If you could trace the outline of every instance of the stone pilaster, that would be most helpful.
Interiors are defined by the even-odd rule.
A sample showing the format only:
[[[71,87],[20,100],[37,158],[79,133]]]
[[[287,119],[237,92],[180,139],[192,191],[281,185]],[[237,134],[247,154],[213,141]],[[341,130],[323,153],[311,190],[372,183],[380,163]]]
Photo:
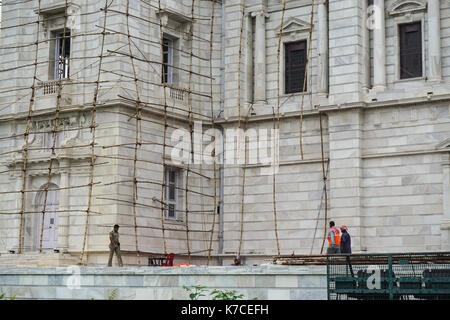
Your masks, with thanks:
[[[361,51],[362,57],[362,87],[365,92],[369,91],[371,83],[371,74],[370,68],[371,70],[370,62],[371,64],[370,57],[370,34],[369,29],[367,25],[368,11],[368,0],[361,0],[361,10],[363,15],[363,19],[361,23],[361,27],[362,31],[361,30],[362,40],[362,47]]]
[[[253,84],[254,80],[253,73],[253,45],[253,25],[252,27],[253,18],[251,14],[247,14],[246,19],[246,27],[245,25],[246,32],[246,92],[247,102],[253,102]]]
[[[254,79],[254,102],[264,102],[266,99],[266,19],[268,16],[267,11],[262,10],[251,13],[254,18],[255,16],[255,44]]]
[[[373,34],[374,40],[374,89],[377,91],[383,91],[386,87],[386,59],[385,26],[385,7],[384,0],[374,0],[374,7],[375,9],[374,13],[375,17]]]
[[[333,220],[337,226],[346,225],[349,229],[352,239],[352,252],[365,251],[362,241],[363,236],[362,231],[362,169],[361,148],[363,141],[363,110],[350,109],[329,113],[329,135],[330,157],[330,209],[327,222]]]
[[[69,237],[70,231],[69,233],[70,223],[69,219],[70,215],[70,212],[63,212],[62,210],[65,210],[70,209],[70,205],[69,196],[70,189],[61,189],[60,191],[59,210],[62,211],[58,213],[59,218],[58,221],[58,246],[61,250],[68,249],[69,245]],[[65,188],[69,186],[69,173],[66,171],[62,171],[60,175],[60,188]],[[68,166],[68,163],[63,163],[62,166]]]
[[[428,0],[428,49],[429,67],[428,80],[435,81],[441,81],[441,46],[440,13],[440,0]]]
[[[319,42],[318,46],[319,56],[319,73],[318,88],[318,92],[322,94],[327,94],[329,90],[329,84],[328,80],[329,76],[329,45],[328,41],[329,37],[328,28],[328,0],[323,0],[318,3],[319,31]]]

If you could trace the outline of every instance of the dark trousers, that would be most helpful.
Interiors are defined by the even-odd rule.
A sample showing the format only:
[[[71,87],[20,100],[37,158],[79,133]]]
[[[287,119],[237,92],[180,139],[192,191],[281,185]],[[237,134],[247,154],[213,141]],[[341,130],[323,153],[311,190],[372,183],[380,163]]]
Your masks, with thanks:
[[[122,268],[123,264],[121,256],[120,247],[115,247],[110,245],[109,247],[110,251],[108,263],[108,266],[111,267],[112,265],[112,261],[114,253],[116,254],[120,268],[121,266]]]
[[[340,252],[340,247],[328,247],[327,250],[327,254],[339,254]]]

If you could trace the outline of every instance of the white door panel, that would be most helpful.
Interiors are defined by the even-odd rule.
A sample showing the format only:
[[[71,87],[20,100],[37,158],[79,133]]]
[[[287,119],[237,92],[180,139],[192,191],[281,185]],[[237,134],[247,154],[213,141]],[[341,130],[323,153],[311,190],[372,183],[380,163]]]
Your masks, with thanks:
[[[42,231],[42,249],[51,249],[57,247],[58,225],[58,213],[56,212],[59,208],[59,190],[49,190],[47,195],[47,199],[45,212],[44,219],[44,227]],[[41,191],[38,197],[38,203],[39,211],[43,211],[45,196],[45,191]],[[40,248],[40,238],[42,222],[42,212],[39,218],[39,228],[37,233],[38,237],[37,242],[38,243],[37,247]],[[50,185],[48,189],[54,189],[58,187],[55,185]]]

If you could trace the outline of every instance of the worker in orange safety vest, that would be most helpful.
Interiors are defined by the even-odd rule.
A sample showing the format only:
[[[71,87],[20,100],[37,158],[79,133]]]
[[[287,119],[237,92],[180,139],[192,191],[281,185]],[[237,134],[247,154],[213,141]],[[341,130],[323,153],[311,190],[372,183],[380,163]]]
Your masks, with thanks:
[[[335,223],[334,221],[330,221],[330,229],[328,233],[328,239],[329,245],[327,249],[327,254],[339,254],[340,252],[340,233],[339,228],[335,227]]]

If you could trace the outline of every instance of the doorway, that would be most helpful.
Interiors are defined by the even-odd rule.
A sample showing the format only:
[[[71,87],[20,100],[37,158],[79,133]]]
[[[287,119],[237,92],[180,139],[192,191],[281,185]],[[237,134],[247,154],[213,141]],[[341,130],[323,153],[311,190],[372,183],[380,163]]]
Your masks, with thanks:
[[[59,190],[53,190],[58,188],[58,186],[54,184],[49,184],[48,188],[46,205],[44,219],[44,225],[42,231],[42,217],[43,213],[38,214],[39,220],[37,224],[38,227],[36,241],[36,247],[40,249],[41,229],[43,234],[42,237],[42,249],[52,249],[56,248],[57,244],[58,236],[58,220],[59,200],[60,195]],[[41,190],[37,195],[36,202],[38,212],[42,211],[44,207],[45,195],[45,190]]]

